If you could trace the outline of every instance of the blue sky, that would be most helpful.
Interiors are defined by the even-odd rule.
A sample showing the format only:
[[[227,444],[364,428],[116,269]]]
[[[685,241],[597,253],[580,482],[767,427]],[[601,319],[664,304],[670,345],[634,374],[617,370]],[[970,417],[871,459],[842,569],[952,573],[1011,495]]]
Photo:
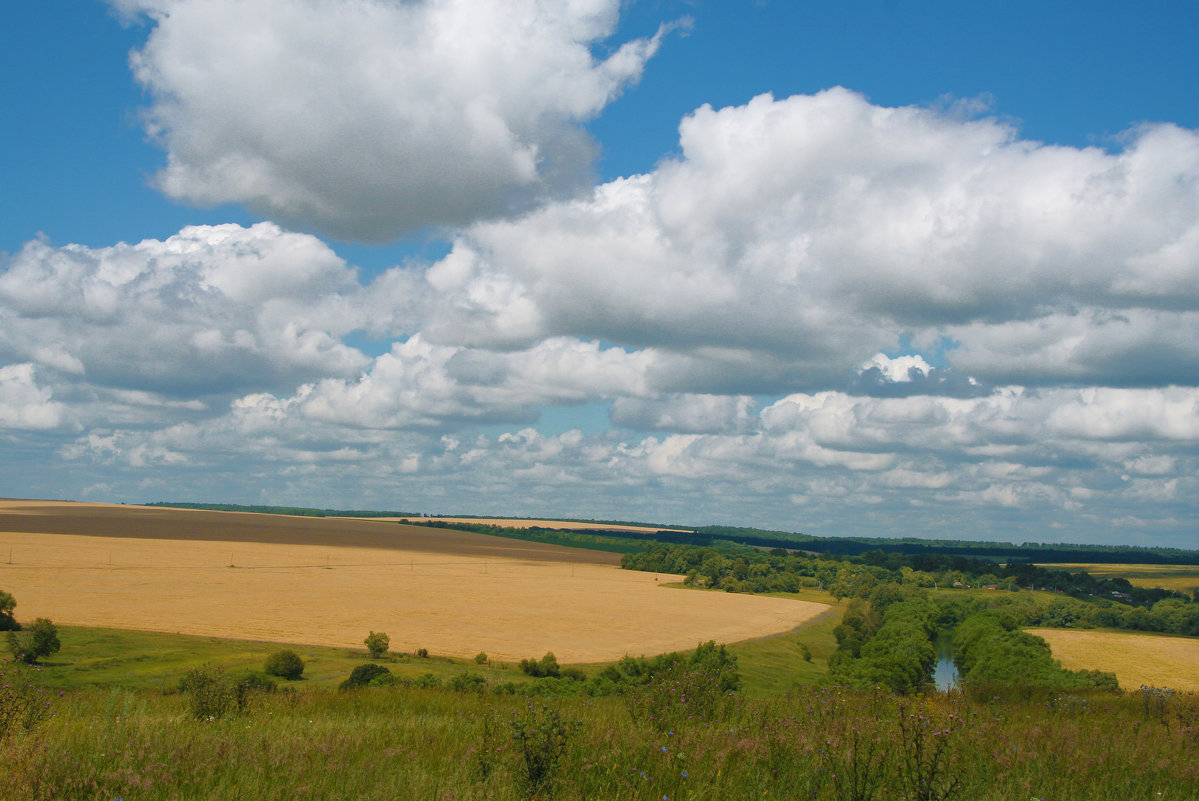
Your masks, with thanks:
[[[0,495],[117,501],[186,500],[740,524],[820,533],[1198,546],[1199,386],[1199,58],[1192,43],[1199,17],[1194,3],[702,2],[369,2],[358,0],[47,0],[10,9],[0,36],[0,254]]]

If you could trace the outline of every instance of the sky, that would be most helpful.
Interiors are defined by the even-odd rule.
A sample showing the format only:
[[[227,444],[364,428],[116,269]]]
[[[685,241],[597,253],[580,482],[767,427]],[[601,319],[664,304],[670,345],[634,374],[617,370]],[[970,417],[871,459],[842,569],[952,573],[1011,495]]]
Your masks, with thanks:
[[[0,496],[120,502],[191,501],[755,526],[827,536],[895,536],[1199,547],[1199,54],[1196,3],[684,0],[43,0],[6,8],[0,50]]]

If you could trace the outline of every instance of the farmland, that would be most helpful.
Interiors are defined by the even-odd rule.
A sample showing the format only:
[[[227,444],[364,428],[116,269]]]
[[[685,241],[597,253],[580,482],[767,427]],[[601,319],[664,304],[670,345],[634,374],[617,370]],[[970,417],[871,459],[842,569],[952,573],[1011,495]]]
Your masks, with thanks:
[[[1186,566],[1145,564],[1122,564],[1074,563],[1057,565],[1063,569],[1083,570],[1095,577],[1108,578],[1124,578],[1136,587],[1155,587],[1189,593],[1199,592],[1199,565]]]
[[[1085,631],[1041,630],[1066,666],[1110,670],[1161,665],[1163,672],[1109,676],[1073,675],[1035,661],[1049,651],[1007,624],[1082,618],[1083,609],[1111,609],[1049,591],[970,589],[971,575],[748,548],[655,545],[623,557],[607,553],[382,521],[95,505],[0,502],[0,587],[15,595],[21,620],[46,615],[59,623],[63,649],[39,667],[0,662],[0,708],[37,710],[31,726],[8,734],[0,798],[273,799],[391,798],[519,799],[966,798],[988,800],[1127,798],[1199,799],[1199,768],[1192,755],[1199,729],[1199,695],[1135,691],[1139,682],[1185,690],[1199,660],[1198,639]],[[987,673],[958,692],[934,692],[925,679],[936,656],[929,641],[937,618],[957,620]],[[257,672],[283,642],[304,660],[302,677],[276,681]],[[553,650],[574,674],[534,674],[514,662]],[[1168,611],[1189,621],[1190,599],[1168,598],[1135,611],[1151,622]],[[362,638],[370,628],[390,633],[392,650],[368,664]],[[369,667],[391,671],[363,688],[334,692],[351,671]],[[624,655],[690,649],[706,639],[733,643],[655,660],[616,660]],[[1072,663],[1065,642],[1075,635],[1104,635]]]
[[[1048,629],[1030,629],[1029,633],[1040,637],[1050,644],[1054,657],[1070,670],[1097,669],[1114,672],[1123,690],[1132,690],[1142,686],[1167,687],[1186,692],[1199,692],[1199,639],[1109,631]]]
[[[497,659],[516,660],[553,651],[562,662],[600,662],[689,648],[709,639],[732,642],[789,630],[829,608],[823,604],[788,599],[677,591],[661,586],[682,577],[620,570],[615,555],[372,520],[321,519],[106,505],[5,501],[0,502],[0,586],[18,598],[23,617],[47,616],[59,623],[329,646],[356,646],[369,629],[389,632],[394,649],[468,658],[482,650]]]
[[[537,527],[567,530],[613,531],[626,532],[651,533],[660,530],[655,527],[641,525],[575,521],[566,521],[543,519],[458,517],[436,516],[419,518],[420,522],[431,523],[441,522],[448,523],[461,523],[498,526],[512,528],[528,528]],[[405,521],[410,518],[384,518],[395,522]]]

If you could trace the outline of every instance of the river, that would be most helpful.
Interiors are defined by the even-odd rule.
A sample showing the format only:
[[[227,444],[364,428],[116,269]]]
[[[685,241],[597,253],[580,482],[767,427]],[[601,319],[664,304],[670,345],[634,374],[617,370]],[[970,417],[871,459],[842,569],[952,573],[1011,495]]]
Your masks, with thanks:
[[[952,636],[951,632],[943,631],[938,634],[935,644],[937,651],[937,660],[932,679],[937,690],[945,691],[957,686],[958,671],[953,659]]]

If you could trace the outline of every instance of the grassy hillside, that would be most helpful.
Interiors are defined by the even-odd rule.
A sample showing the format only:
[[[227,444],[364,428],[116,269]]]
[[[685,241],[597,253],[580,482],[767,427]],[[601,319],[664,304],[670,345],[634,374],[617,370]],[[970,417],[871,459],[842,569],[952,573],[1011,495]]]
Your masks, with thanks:
[[[79,690],[51,698],[53,717],[4,741],[6,770],[0,771],[0,798],[166,801],[170,799],[330,800],[584,798],[638,801],[756,799],[948,798],[994,801],[1128,799],[1199,799],[1199,763],[1194,758],[1199,708],[1192,697],[1050,695],[999,702],[941,695],[905,699],[877,693],[810,687],[762,699],[720,695],[701,705],[663,685],[633,697],[535,699],[399,687],[254,695],[243,710],[213,720],[190,715],[186,696],[151,690]]]

